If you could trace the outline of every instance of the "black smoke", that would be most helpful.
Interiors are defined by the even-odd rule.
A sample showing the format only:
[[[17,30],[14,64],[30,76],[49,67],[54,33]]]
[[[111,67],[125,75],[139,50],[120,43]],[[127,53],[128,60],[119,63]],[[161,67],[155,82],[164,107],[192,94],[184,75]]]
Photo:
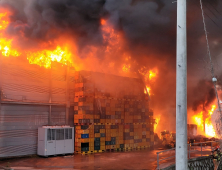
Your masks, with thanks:
[[[215,99],[216,97],[215,90],[213,86],[212,82],[203,80],[201,80],[193,90],[193,92],[191,96],[189,97],[193,98],[192,103],[189,103],[193,105],[192,106],[193,111],[197,111],[199,107],[202,107],[203,109],[209,107]]]
[[[173,126],[175,119],[176,63],[176,10],[177,4],[172,0],[34,0],[30,1],[24,0],[0,0],[0,7],[8,8],[12,10],[11,23],[7,29],[8,36],[16,36],[20,37],[19,45],[23,48],[31,48],[36,46],[40,43],[55,40],[65,33],[71,35],[70,37],[78,41],[78,50],[83,51],[88,49],[87,47],[91,45],[104,49],[108,45],[102,41],[100,18],[107,18],[114,25],[116,30],[120,31],[124,36],[124,45],[122,50],[128,51],[132,57],[132,61],[136,61],[138,64],[134,69],[144,66],[151,69],[157,66],[158,70],[158,75],[156,81],[152,87],[153,95],[153,106],[156,110],[160,109],[162,114],[166,116],[165,123],[170,122]],[[212,102],[215,96],[210,80],[209,61],[207,54],[206,43],[199,0],[187,0],[187,43],[188,51],[187,55],[188,59],[188,108],[193,108],[195,111],[199,105],[205,101],[207,106]],[[222,3],[218,0],[203,0],[203,5],[205,13],[208,35],[213,62],[216,62],[221,51],[222,39],[221,28],[222,30]],[[215,75],[220,75],[222,70],[218,67],[215,71]],[[113,58],[118,60],[120,54],[113,53]],[[102,53],[97,56],[103,62]]]

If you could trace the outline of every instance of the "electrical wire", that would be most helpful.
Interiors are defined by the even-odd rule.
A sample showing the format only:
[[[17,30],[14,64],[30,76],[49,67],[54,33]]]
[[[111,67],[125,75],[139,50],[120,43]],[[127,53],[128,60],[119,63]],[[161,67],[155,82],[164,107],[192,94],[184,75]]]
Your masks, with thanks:
[[[216,86],[216,81],[214,81],[215,77],[214,73],[214,69],[213,65],[212,60],[210,49],[208,38],[208,34],[207,32],[205,20],[203,7],[202,2],[202,0],[200,0],[200,5],[202,13],[203,22],[206,39],[207,45],[207,52],[210,60],[211,70],[212,81],[214,86],[216,96],[218,104],[218,108],[220,113],[221,120],[222,122],[222,117],[221,113],[220,102],[217,91]]]
[[[215,17],[218,18],[216,14],[205,4],[203,4]]]
[[[221,31],[222,27],[217,24],[212,18],[213,17],[209,17],[211,16],[207,13],[205,12],[207,11],[203,11],[203,12],[205,15],[206,16],[217,26]],[[195,3],[195,0],[194,3],[199,9],[199,4]]]

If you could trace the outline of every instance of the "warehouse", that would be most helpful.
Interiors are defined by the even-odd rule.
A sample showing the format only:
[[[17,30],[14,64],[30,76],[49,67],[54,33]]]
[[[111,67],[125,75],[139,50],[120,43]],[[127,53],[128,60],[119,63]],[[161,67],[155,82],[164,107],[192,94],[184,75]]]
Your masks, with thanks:
[[[153,144],[153,117],[148,104],[148,99],[144,92],[144,87],[143,83],[140,79],[123,77],[86,71],[77,72],[71,67],[64,66],[58,63],[52,63],[51,69],[47,69],[34,65],[30,65],[27,60],[19,58],[2,58],[1,65],[1,95],[1,128],[0,132],[1,136],[0,149],[1,150],[0,157],[6,157],[37,154],[37,128],[46,125],[66,125],[75,126],[75,153],[85,152],[104,151],[108,149],[128,149],[146,147],[151,147]]]

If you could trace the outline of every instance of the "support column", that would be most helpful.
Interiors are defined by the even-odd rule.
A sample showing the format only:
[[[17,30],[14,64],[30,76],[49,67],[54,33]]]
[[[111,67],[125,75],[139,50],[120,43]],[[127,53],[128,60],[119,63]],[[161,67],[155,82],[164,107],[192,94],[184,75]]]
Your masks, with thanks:
[[[67,65],[66,76],[66,112],[65,121],[66,125],[69,125],[69,111],[70,105],[69,90],[69,65]]]
[[[50,69],[49,76],[49,104],[50,102],[49,108],[48,123],[50,125],[52,125],[51,118],[51,109],[52,111],[51,106],[52,108],[51,104],[52,92],[52,64]]]
[[[3,65],[2,60],[3,60],[3,56],[1,54],[0,56],[0,116],[2,114],[1,110],[2,98],[3,92],[2,85],[3,81],[2,83],[3,78],[2,69]]]
[[[188,168],[187,145],[187,48],[186,27],[186,0],[177,0],[177,48],[176,75],[176,170],[187,170]]]

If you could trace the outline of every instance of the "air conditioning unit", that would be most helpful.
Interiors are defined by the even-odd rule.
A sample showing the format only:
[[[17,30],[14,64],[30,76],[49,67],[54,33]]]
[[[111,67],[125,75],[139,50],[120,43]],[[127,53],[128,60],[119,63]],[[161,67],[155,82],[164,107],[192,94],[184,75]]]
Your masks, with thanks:
[[[73,154],[74,152],[74,128],[69,126],[44,126],[39,128],[38,129],[38,147],[37,154],[41,156],[57,155],[62,154]]]

